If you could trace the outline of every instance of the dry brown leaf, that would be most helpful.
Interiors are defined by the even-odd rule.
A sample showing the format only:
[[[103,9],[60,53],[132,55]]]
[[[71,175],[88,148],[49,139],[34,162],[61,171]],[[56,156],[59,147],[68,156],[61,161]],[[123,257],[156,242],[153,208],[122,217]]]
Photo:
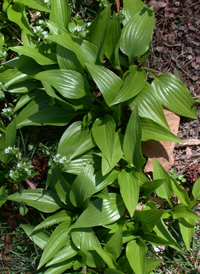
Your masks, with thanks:
[[[162,8],[166,7],[167,3],[162,2],[164,1],[159,1],[159,2],[155,0],[151,0],[148,4],[148,6],[153,6],[154,8],[155,13],[161,8]]]
[[[173,152],[176,143],[164,141],[158,141],[150,140],[142,143],[142,149],[143,153],[148,159],[144,169],[144,172],[152,172],[153,170],[153,158],[155,158],[161,163],[165,170],[169,171],[173,164],[174,163]],[[165,116],[170,128],[175,135],[177,135],[179,127],[180,119],[180,117],[172,112],[164,109]]]

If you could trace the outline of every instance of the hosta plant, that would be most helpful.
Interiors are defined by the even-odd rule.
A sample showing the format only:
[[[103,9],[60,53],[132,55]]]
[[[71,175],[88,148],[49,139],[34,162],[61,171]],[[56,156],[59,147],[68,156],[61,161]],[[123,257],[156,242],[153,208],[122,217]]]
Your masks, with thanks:
[[[179,224],[182,237],[189,251],[190,244],[196,220],[200,218],[192,209],[200,200],[199,188],[200,180],[196,182],[193,189],[193,200],[191,201],[186,191],[166,172],[158,161],[154,160],[153,180],[149,180],[141,171],[145,163],[140,142],[150,140],[181,142],[170,130],[163,111],[163,106],[177,114],[193,118],[197,118],[193,99],[184,84],[174,75],[166,73],[158,75],[153,74],[150,69],[145,68],[145,60],[151,52],[149,47],[154,26],[154,12],[152,7],[147,8],[141,0],[123,0],[123,16],[111,11],[111,5],[101,11],[93,21],[85,24],[85,35],[80,35],[75,21],[70,16],[70,6],[66,0],[51,0],[51,8],[47,8],[41,0],[14,0],[8,7],[9,18],[22,28],[21,38],[23,46],[12,47],[11,50],[18,53],[18,57],[5,63],[0,73],[1,88],[3,93],[11,93],[13,97],[18,99],[14,109],[16,116],[12,122],[5,128],[1,125],[3,132],[0,140],[1,160],[5,149],[5,137],[12,123],[16,125],[16,129],[27,126],[40,126],[51,125],[63,127],[63,134],[58,144],[56,155],[52,155],[45,189],[26,190],[6,196],[5,188],[1,189],[1,200],[6,199],[26,204],[51,215],[35,227],[31,225],[21,225],[34,243],[44,250],[38,268],[44,267],[44,273],[77,273],[85,266],[87,273],[102,273],[111,274],[124,273],[149,274],[163,260],[150,257],[149,249],[151,244],[157,246],[167,245],[183,252],[166,226],[165,221],[172,220]],[[43,42],[34,40],[34,35],[25,12],[25,6],[50,13],[46,23],[48,35]],[[153,191],[168,204],[168,210],[158,209],[156,203],[147,201],[149,196]],[[143,205],[143,210],[135,210],[139,202]],[[155,80],[151,81],[147,77],[148,71]],[[171,199],[174,192],[177,197],[177,202]],[[47,227],[52,227],[52,234]]]

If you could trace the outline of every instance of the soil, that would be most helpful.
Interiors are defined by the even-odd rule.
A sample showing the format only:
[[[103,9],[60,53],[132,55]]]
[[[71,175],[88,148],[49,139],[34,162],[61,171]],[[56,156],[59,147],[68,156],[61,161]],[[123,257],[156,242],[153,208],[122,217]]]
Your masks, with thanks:
[[[193,98],[200,98],[200,1],[196,0],[183,0],[179,1],[175,0],[165,0],[163,1],[155,0],[144,1],[146,5],[153,5],[156,14],[155,25],[151,47],[153,54],[149,57],[147,66],[159,72],[163,73],[167,72],[172,73],[181,78],[184,83],[190,92]],[[200,176],[200,146],[199,142],[200,134],[200,105],[196,103],[198,116],[198,120],[189,119],[182,117],[179,128],[178,136],[188,144],[183,146],[176,145],[174,151],[175,162],[172,168],[176,170],[178,174],[182,174],[187,178],[188,182],[193,184]]]

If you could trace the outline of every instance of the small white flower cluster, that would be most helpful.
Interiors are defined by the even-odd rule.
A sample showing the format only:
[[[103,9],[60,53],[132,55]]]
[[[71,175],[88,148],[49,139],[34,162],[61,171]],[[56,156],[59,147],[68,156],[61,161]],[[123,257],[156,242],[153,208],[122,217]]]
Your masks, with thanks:
[[[22,176],[27,175],[31,176],[31,169],[33,166],[29,163],[31,162],[26,162],[22,161],[17,164],[16,168],[12,168],[9,173],[9,177],[13,180],[15,181],[19,179]]]
[[[67,162],[67,158],[64,156],[59,155],[61,154],[56,154],[53,158],[54,163],[57,164],[66,164]]]
[[[74,31],[79,32],[80,32],[85,29],[81,26],[75,26],[74,29]]]
[[[10,146],[6,148],[5,147],[4,153],[7,154],[11,154],[15,155],[16,153],[16,151],[14,147],[10,147]]]
[[[6,108],[3,108],[2,111],[3,115],[8,117],[12,115],[13,111],[10,107]]]

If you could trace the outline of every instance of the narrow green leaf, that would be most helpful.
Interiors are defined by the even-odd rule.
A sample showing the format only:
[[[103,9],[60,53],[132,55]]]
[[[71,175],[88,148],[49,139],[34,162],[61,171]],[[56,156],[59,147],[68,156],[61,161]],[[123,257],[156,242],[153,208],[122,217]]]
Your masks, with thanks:
[[[116,269],[108,268],[105,270],[105,274],[124,274],[124,272],[122,272]]]
[[[51,234],[47,231],[42,229],[40,229],[36,231],[34,231],[34,227],[33,225],[21,224],[20,226],[25,232],[32,241],[38,246],[42,249],[45,247],[49,239]]]
[[[51,6],[50,21],[54,22],[58,24],[58,26],[60,26],[64,28],[67,28],[70,20],[70,16],[71,10],[69,5],[68,0],[52,0],[51,2]]]
[[[105,51],[105,46],[107,33],[110,25],[111,19],[111,12],[110,5],[102,11],[92,22],[88,29],[89,29],[89,33],[87,35],[88,39],[90,42],[91,43],[98,47],[98,49],[99,49],[97,62],[99,63],[103,63],[103,58]]]
[[[115,73],[110,70],[103,67],[87,63],[86,66],[93,79],[96,84],[98,88],[102,94],[107,104],[107,105],[111,105],[121,87],[123,83],[123,82],[120,77],[118,77]]]
[[[197,180],[193,186],[192,193],[195,201],[196,200],[200,200],[200,178],[198,179]]]
[[[67,211],[63,210],[59,212],[50,216],[47,218],[42,222],[34,228],[34,231],[50,226],[52,226],[52,225],[64,222],[68,222],[70,225],[71,219],[71,218],[68,213]]]
[[[141,147],[141,130],[137,107],[132,112],[127,126],[124,138],[123,146],[123,150],[126,161],[131,165],[137,167],[135,168],[139,169],[144,165],[145,161],[145,159],[142,154]]]
[[[165,179],[156,179],[158,180],[148,181],[141,185],[140,190],[140,191],[143,197],[144,196],[148,196],[159,187],[165,182]]]
[[[164,73],[163,75],[157,76],[156,77],[152,83],[153,86],[156,90],[159,96],[162,103],[165,107],[178,114],[182,116],[184,116],[192,118],[197,119],[196,109],[194,103],[194,101],[190,93],[184,84],[180,79],[173,75],[168,73]]]
[[[129,101],[133,101],[129,103],[129,107],[133,110],[136,104],[138,107],[138,112],[140,117],[148,118],[152,120],[161,125],[167,129],[170,129],[164,114],[162,105],[158,95],[155,89],[150,84],[145,81],[145,85],[141,91],[136,97]],[[137,77],[136,80],[137,82]]]
[[[153,163],[153,176],[154,180],[159,179],[165,179],[165,182],[158,188],[156,190],[157,195],[162,198],[167,200],[170,205],[171,205],[170,197],[172,196],[173,192],[172,184],[171,182],[171,178],[168,174],[164,169],[160,163],[154,158]]]
[[[2,51],[2,48],[4,44],[5,38],[4,40],[4,36],[1,32],[0,35],[0,51]]]
[[[117,259],[120,255],[122,251],[122,238],[123,236],[122,232],[122,228],[120,225],[120,227],[112,236],[106,244],[104,248],[104,250],[105,250],[111,254],[113,255],[114,259]]]
[[[30,8],[45,12],[50,12],[50,10],[44,2],[40,0],[17,0],[17,3],[21,3],[25,5],[26,6],[30,7]]]
[[[61,274],[63,273],[68,269],[72,267],[74,262],[70,260],[65,260],[67,261],[64,261],[60,263],[53,265],[49,267],[48,268],[44,273],[45,274]]]
[[[182,249],[181,248],[178,244],[176,240],[171,234],[168,230],[163,221],[164,220],[160,220],[154,228],[153,230],[155,231],[157,235],[170,242],[171,243],[170,246],[175,249],[182,253]]]
[[[177,181],[172,178],[171,179],[171,185],[173,190],[176,194],[178,198],[181,202],[182,204],[186,205],[190,205],[190,199],[188,195],[188,192],[177,183]]]
[[[112,105],[126,101],[135,96],[142,90],[146,83],[146,72],[135,65],[134,65],[129,68],[129,70],[125,73],[124,78],[124,83],[120,90],[119,91],[111,105]]]
[[[0,209],[1,207],[7,200],[8,191],[4,188],[6,188],[6,185],[3,185],[0,189]]]
[[[126,249],[126,255],[128,259],[129,263],[135,274],[145,274],[145,265],[146,257],[147,247],[143,240],[139,238],[128,243]]]
[[[108,30],[107,33],[105,45],[105,52],[106,56],[109,60],[115,69],[120,69],[119,50],[119,42],[118,44],[121,34],[121,29],[120,22],[115,13],[114,11],[113,14],[112,21]]]
[[[22,202],[39,210],[46,213],[51,212],[53,212],[57,210],[62,206],[58,197],[55,193],[50,190],[45,191],[42,189],[37,188],[39,189],[24,190],[21,192],[17,192],[9,196],[8,195],[8,200],[10,200],[18,202]]]
[[[76,178],[72,184],[70,192],[70,200],[75,207],[77,207],[84,208],[86,204],[86,199],[90,197],[93,194],[97,192],[94,179],[94,169],[92,165],[87,165]]]
[[[65,132],[63,134],[59,142],[58,147],[57,153],[61,155],[66,157],[71,160],[72,159],[84,153],[94,147],[95,145],[93,141],[91,136],[91,132],[88,132],[88,129],[83,128],[82,122],[75,122],[67,128]]]
[[[174,218],[177,219],[184,218],[188,218],[194,220],[200,220],[200,216],[196,215],[198,214],[194,212],[189,206],[182,204],[181,205],[177,205],[175,208],[175,213],[173,215]]]
[[[135,15],[145,7],[145,5],[143,1],[139,0],[123,0],[123,13],[125,16],[125,18],[123,22],[125,24],[127,22]]]
[[[74,228],[88,227],[92,227],[96,226],[109,224],[114,222],[116,221],[123,215],[124,211],[124,205],[122,200],[120,196],[116,194],[110,192],[109,196],[109,200],[107,199],[103,199],[103,200],[98,198],[88,206],[88,207],[79,217],[74,225]]]
[[[10,47],[11,50],[21,54],[23,54],[34,59],[38,64],[43,65],[49,65],[57,63],[56,59],[56,55],[52,53],[47,54],[43,54],[38,51],[38,50],[31,47],[23,46],[17,46],[15,47]]]
[[[83,67],[85,67],[85,63],[95,63],[97,58],[98,50],[98,49],[96,46],[85,40],[83,40],[79,38],[73,38],[66,34],[62,35],[58,34],[58,35],[49,36],[48,39],[55,42],[60,45],[74,52],[80,62]],[[90,58],[87,57],[90,56]]]
[[[56,70],[49,70],[41,72],[35,75],[34,78],[43,81],[45,81],[52,85],[60,94],[66,98],[77,99],[82,97],[89,93],[89,85],[85,76],[73,70],[58,69]]]
[[[71,229],[71,226],[69,229],[69,226],[68,222],[63,222],[57,227],[49,239],[46,245],[39,263],[38,269],[40,268],[45,264],[52,258],[53,258],[62,247],[66,245],[66,241],[70,240],[69,239],[69,233]]]
[[[69,197],[69,193],[71,188],[70,184],[65,180],[61,173],[59,169],[52,160],[51,162],[51,165],[52,181],[54,187],[60,199],[63,203],[68,205],[69,206],[71,205]]]
[[[129,57],[129,63],[131,64],[134,56],[135,57],[144,54],[147,50],[150,44],[154,26],[154,14],[153,9],[151,6],[150,8],[144,9],[136,14],[127,22],[122,31],[122,34],[120,40],[120,47],[121,51]]]
[[[120,190],[123,200],[129,212],[131,218],[132,218],[135,210],[138,203],[139,197],[139,188],[140,190],[139,182],[138,178],[134,175],[134,172],[129,172],[129,173],[124,170],[123,169],[119,176],[118,181],[119,179]]]
[[[80,229],[74,229],[71,233],[72,240],[76,247],[81,250],[81,256],[84,252],[84,258],[87,265],[91,267],[97,267],[102,265],[104,263],[96,252],[94,252],[94,246],[101,248],[100,242],[99,241],[94,232],[92,228],[82,228]]]
[[[152,233],[140,233],[140,236],[143,240],[148,242],[153,245],[158,246],[165,246],[170,245],[170,242],[164,239],[163,238],[156,235]]]
[[[8,17],[9,20],[15,23],[28,34],[32,36],[33,36],[33,33],[28,21],[25,10],[25,6],[21,3],[17,2],[13,2],[7,9],[7,13]]]
[[[112,254],[111,254],[105,250],[98,246],[93,246],[94,249],[99,255],[108,266],[110,268],[116,269],[117,267],[117,263],[116,263],[114,258],[113,258]]]
[[[165,127],[148,118],[146,118],[140,117],[140,119],[142,130],[142,141],[154,140],[161,141],[168,141],[182,143],[184,142],[170,131],[172,130],[169,130]]]
[[[60,45],[57,45],[57,57],[59,68],[62,69],[73,70],[78,72],[82,74],[84,74],[84,70],[82,66],[75,53],[71,50]]]
[[[102,118],[98,118],[94,123],[92,129],[92,134],[96,143],[103,154],[102,161],[102,175],[106,175],[118,162],[121,159],[122,155],[121,144],[119,136],[119,134],[115,132],[115,129],[116,125],[112,117],[107,115]]]
[[[66,245],[62,248],[60,250],[53,258],[53,259],[50,260],[48,264],[47,262],[47,266],[50,266],[51,265],[60,263],[64,261],[72,258],[77,255],[78,252],[74,245],[71,241],[68,241]]]
[[[191,240],[192,240],[193,235],[195,227],[196,220],[191,218],[181,218],[178,220],[181,233],[183,239],[185,244],[188,251],[190,251]]]

